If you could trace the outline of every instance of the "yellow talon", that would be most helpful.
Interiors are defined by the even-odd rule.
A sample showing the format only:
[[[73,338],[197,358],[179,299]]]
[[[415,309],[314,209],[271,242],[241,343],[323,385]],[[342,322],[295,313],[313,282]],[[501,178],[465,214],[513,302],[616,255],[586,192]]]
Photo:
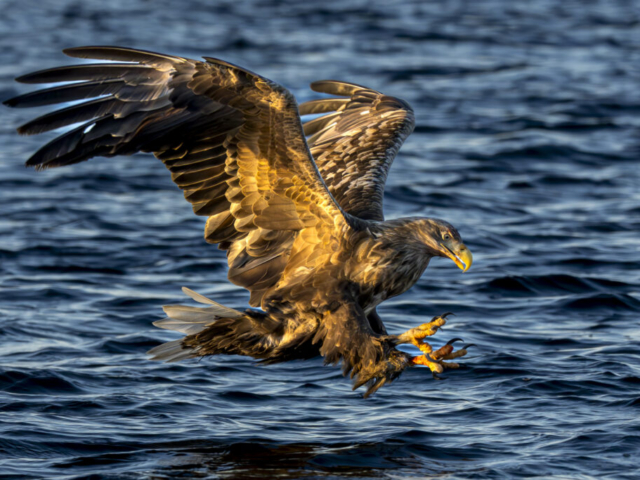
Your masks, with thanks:
[[[397,336],[397,344],[407,343],[411,343],[418,347],[425,353],[430,353],[432,350],[426,351],[420,346],[426,344],[420,341],[427,337],[435,334],[437,330],[446,324],[445,317],[449,314],[447,314],[433,318],[431,322],[423,324],[417,327],[411,329]]]
[[[461,349],[454,352],[451,352],[440,358],[443,360],[451,360],[457,358],[459,358],[464,356],[468,353],[467,349],[473,346],[476,346],[473,344],[467,344],[469,345],[464,345]]]
[[[434,362],[428,359],[426,355],[420,355],[422,356],[417,356],[412,359],[413,365],[423,365],[428,366],[430,370],[434,373],[443,373],[443,367],[438,362]]]
[[[422,353],[426,355],[430,354],[433,350],[433,349],[429,343],[422,341],[414,339],[411,343],[418,348],[419,348]]]
[[[452,354],[453,350],[453,346],[451,345],[445,345],[431,354],[432,359],[437,361],[442,359],[447,358]]]
[[[453,359],[465,356],[468,353],[466,349],[462,349],[457,351],[449,353],[449,354],[442,357],[443,360],[453,360]]]
[[[461,367],[459,363],[443,361],[465,356],[468,348],[473,345],[464,345],[459,351],[454,351],[453,344],[458,341],[463,341],[459,338],[450,339],[448,343],[435,351],[434,352],[431,345],[423,340],[427,337],[435,334],[439,328],[446,324],[446,317],[450,314],[445,314],[438,317],[434,317],[431,322],[423,324],[395,337],[396,344],[406,343],[410,343],[419,348],[423,355],[413,357],[411,361],[413,365],[423,365],[429,367],[435,379],[445,379],[438,376],[446,369],[456,369]]]
[[[447,362],[441,361],[440,363],[444,368],[455,369],[460,368],[461,365],[457,363],[453,362]]]

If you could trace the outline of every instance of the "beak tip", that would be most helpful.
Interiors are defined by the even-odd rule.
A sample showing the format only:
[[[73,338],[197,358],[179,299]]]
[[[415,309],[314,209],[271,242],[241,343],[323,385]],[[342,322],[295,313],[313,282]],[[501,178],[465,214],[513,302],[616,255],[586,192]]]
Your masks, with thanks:
[[[471,266],[473,262],[473,257],[469,249],[465,247],[466,248],[462,251],[460,255],[465,267],[462,272],[467,272]]]
[[[443,248],[443,254],[442,256],[450,258],[463,272],[466,272],[471,266],[473,262],[473,257],[469,249],[462,243],[456,250],[453,250],[444,244],[440,244]]]

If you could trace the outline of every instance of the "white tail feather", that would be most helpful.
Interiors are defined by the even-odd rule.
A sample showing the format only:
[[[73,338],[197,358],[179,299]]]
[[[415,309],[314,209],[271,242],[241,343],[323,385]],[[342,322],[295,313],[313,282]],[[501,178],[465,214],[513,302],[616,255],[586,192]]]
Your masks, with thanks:
[[[204,296],[186,287],[182,287],[182,291],[187,295],[197,302],[199,303],[208,304],[215,304],[217,303],[212,300],[211,300]]]
[[[186,287],[182,287],[182,291],[196,301],[200,303],[212,305],[211,309],[212,308],[216,308],[220,311],[219,316],[227,318],[237,318],[242,316],[242,313],[234,309],[226,307],[194,291],[189,289]]]
[[[198,333],[220,318],[237,318],[242,316],[241,312],[221,305],[183,286],[183,292],[199,303],[210,305],[209,307],[195,307],[179,305],[171,305],[162,307],[164,311],[169,317],[152,323],[159,328],[177,331],[189,336]],[[173,362],[197,356],[196,352],[190,348],[182,346],[182,338],[159,345],[146,353],[153,356],[152,360],[163,360],[169,362]]]
[[[169,318],[153,322],[154,326],[164,329],[177,331],[185,334],[186,335],[190,335],[198,333],[203,330],[206,326],[213,322],[208,322],[207,324],[201,323],[192,323]]]
[[[203,323],[207,321],[211,321],[216,318],[220,318],[219,311],[214,307],[205,308],[184,306],[180,305],[167,305],[162,308],[169,318],[181,320],[186,322],[199,323]]]
[[[190,348],[186,348],[182,346],[182,339],[171,341],[155,347],[147,352],[148,355],[152,355],[152,360],[171,362],[175,362],[180,360],[197,356],[196,352]]]

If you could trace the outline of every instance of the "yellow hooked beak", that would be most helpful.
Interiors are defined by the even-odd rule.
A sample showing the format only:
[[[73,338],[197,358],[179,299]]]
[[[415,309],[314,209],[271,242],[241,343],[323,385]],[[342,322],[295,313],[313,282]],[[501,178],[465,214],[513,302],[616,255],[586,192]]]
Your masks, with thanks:
[[[465,272],[471,267],[473,261],[473,257],[470,251],[464,244],[460,244],[455,248],[453,250],[443,244],[440,245],[444,248],[445,253],[459,268]]]

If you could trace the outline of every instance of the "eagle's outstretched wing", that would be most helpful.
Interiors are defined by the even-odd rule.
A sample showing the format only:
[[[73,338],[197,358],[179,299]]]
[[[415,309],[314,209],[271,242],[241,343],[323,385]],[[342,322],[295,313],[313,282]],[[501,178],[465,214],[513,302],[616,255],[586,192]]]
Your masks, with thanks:
[[[128,155],[139,151],[152,152],[163,161],[197,214],[208,216],[205,233],[206,240],[228,250],[229,276],[231,281],[251,291],[251,306],[260,305],[264,292],[277,283],[286,265],[298,232],[313,244],[329,248],[354,219],[343,212],[325,185],[306,144],[295,100],[286,89],[254,73],[220,60],[205,57],[205,62],[150,52],[117,47],[81,47],[64,50],[68,56],[120,62],[76,65],[44,70],[20,77],[18,81],[25,83],[50,83],[75,82],[19,96],[4,102],[9,106],[26,107],[83,101],[32,120],[19,128],[20,134],[34,134],[82,123],[44,146],[28,160],[27,165],[42,169],[73,164],[98,156]]]
[[[322,176],[330,191],[344,211],[362,219],[383,220],[383,191],[389,169],[399,149],[406,138],[413,130],[415,122],[412,108],[404,101],[358,85],[330,80],[313,82],[310,87],[315,91],[349,98],[332,98],[309,101],[300,106],[300,114],[326,114],[303,124],[308,143]]]

